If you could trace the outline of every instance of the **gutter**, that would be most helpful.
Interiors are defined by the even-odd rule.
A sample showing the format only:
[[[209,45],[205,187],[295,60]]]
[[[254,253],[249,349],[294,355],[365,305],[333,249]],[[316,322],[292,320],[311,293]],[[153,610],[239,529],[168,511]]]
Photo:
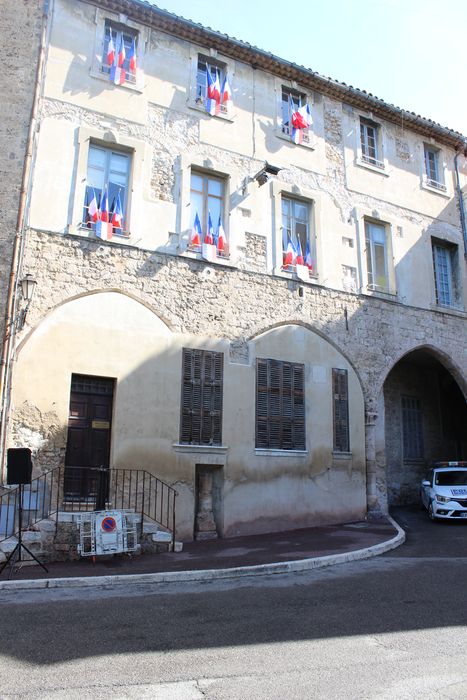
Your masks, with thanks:
[[[19,279],[22,268],[24,252],[24,233],[26,220],[28,200],[32,181],[32,164],[35,147],[35,135],[37,128],[38,108],[43,78],[46,47],[48,36],[49,0],[43,0],[42,26],[36,70],[35,82],[31,113],[23,167],[15,236],[13,242],[11,263],[5,311],[4,334],[0,367],[0,404],[1,408],[0,423],[0,483],[4,483],[5,471],[5,456],[10,403],[11,370],[14,353],[17,324],[16,312],[18,303]]]

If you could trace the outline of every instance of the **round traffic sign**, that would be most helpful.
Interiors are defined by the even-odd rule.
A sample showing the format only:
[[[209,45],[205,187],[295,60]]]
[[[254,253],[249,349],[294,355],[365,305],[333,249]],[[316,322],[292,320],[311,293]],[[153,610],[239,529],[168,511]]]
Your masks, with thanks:
[[[117,525],[115,518],[110,516],[108,516],[103,519],[101,523],[101,527],[103,531],[108,533],[112,532],[116,529]]]

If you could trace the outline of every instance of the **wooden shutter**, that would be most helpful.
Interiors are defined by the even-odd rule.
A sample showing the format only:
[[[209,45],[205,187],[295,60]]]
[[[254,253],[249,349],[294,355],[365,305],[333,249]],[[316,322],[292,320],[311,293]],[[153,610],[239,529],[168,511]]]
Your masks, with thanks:
[[[256,377],[256,447],[274,449],[305,449],[304,379],[304,369],[303,365],[268,359],[258,359]]]
[[[333,418],[334,450],[340,452],[350,452],[349,437],[349,418],[348,395],[348,374],[347,370],[332,368],[333,395]]]
[[[207,445],[222,443],[222,415],[223,353],[184,348],[182,364],[182,390],[180,436],[180,443]]]

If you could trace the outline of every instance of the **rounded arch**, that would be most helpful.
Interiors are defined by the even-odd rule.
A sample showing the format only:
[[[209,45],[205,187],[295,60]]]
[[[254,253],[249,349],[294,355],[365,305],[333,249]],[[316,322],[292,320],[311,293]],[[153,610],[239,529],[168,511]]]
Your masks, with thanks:
[[[246,339],[247,342],[253,341],[263,335],[271,331],[281,327],[292,326],[298,326],[303,328],[311,333],[316,335],[331,345],[337,352],[341,354],[352,368],[358,380],[363,396],[365,396],[364,384],[363,383],[357,366],[347,353],[333,340],[320,330],[311,324],[298,320],[283,320],[258,329],[257,329],[249,335]]]
[[[164,316],[158,313],[150,304],[133,294],[118,288],[102,288],[83,292],[63,299],[54,306],[49,309],[45,313],[34,326],[32,326],[17,345],[17,352],[20,352],[34,333],[59,309],[75,301],[92,296],[104,294],[117,294],[130,299],[145,308],[149,311],[166,326],[167,330],[171,332],[176,331],[171,322]]]

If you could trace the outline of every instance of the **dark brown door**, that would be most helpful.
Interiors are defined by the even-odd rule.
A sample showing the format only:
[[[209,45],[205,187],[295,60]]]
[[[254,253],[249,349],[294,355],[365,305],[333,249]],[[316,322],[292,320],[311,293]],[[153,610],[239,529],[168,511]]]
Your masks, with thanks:
[[[96,497],[99,486],[103,481],[99,470],[108,470],[109,464],[113,394],[114,381],[110,379],[80,375],[72,375],[66,455],[65,460],[65,498],[70,499],[91,499]]]

